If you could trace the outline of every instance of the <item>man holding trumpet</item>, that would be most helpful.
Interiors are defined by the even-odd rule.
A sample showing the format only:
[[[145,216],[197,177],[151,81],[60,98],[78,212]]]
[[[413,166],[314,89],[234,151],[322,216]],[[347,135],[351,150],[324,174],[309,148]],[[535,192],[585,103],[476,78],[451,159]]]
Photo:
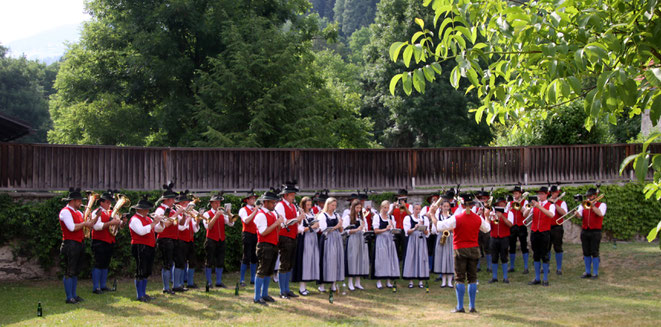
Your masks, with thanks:
[[[565,215],[568,211],[567,205],[565,201],[561,200],[562,196],[560,196],[560,188],[557,184],[550,187],[551,197],[549,200],[555,206],[555,217],[551,220],[550,240],[550,244],[555,252],[556,266],[556,275],[562,275],[563,247],[562,249],[563,242],[564,230],[562,225],[563,221],[561,217]],[[551,248],[549,247],[549,257]]]
[[[286,299],[299,296],[290,291],[289,284],[292,278],[293,268],[296,258],[298,225],[306,215],[301,212],[295,202],[296,193],[300,190],[296,186],[296,181],[288,181],[283,185],[282,196],[282,200],[275,205],[275,211],[277,215],[285,218],[285,225],[279,232],[279,236],[278,245],[280,257],[279,278],[279,284],[281,292],[281,298]]]
[[[599,251],[602,234],[601,232],[603,220],[607,207],[605,203],[598,202],[604,195],[597,196],[599,192],[594,188],[589,188],[586,194],[587,200],[581,205],[575,213],[576,216],[582,218],[582,223],[581,240],[585,266],[585,272],[581,278],[598,278],[599,270],[598,272],[600,262]]]
[[[500,257],[503,277],[503,283],[509,284],[508,275],[508,269],[507,265],[508,261],[508,253],[510,230],[514,220],[512,211],[506,214],[504,208],[506,201],[504,198],[498,198],[493,208],[489,209],[485,209],[485,217],[487,217],[491,225],[490,244],[491,262],[487,262],[487,264],[491,264],[492,278],[488,283],[493,283],[498,282],[498,263]]]
[[[536,198],[531,198],[531,208],[526,207],[524,211],[524,216],[528,217],[529,213],[532,217],[531,226],[531,244],[533,251],[533,260],[535,272],[535,279],[528,284],[531,285],[539,285],[548,286],[549,257],[550,231],[551,221],[555,216],[555,207],[551,202],[547,201],[548,191],[548,187],[544,187],[539,188]],[[540,281],[540,270],[543,264],[544,278]]]
[[[274,210],[275,206],[275,202],[279,200],[279,196],[273,189],[264,193],[261,198],[263,205],[258,211],[258,213],[254,218],[258,233],[257,253],[258,261],[257,272],[255,280],[255,288],[254,303],[267,306],[267,302],[276,302],[273,298],[268,295],[268,291],[271,275],[273,275],[276,261],[278,256],[278,248],[279,230],[281,226],[286,220],[283,216],[278,217]]]
[[[149,211],[154,205],[148,200],[146,195],[136,204],[130,208],[135,209],[136,213],[130,218],[129,225],[129,229],[131,237],[131,251],[133,256],[136,261],[135,288],[136,287],[137,300],[143,302],[149,302],[152,298],[146,294],[147,282],[147,278],[151,275],[155,252],[156,239],[155,234],[163,231],[164,225],[160,223],[165,218],[163,214],[154,214],[150,218]]]
[[[226,288],[222,281],[222,275],[224,267],[225,251],[225,225],[233,226],[234,222],[230,221],[230,214],[219,206],[224,199],[221,192],[212,196],[209,201],[211,209],[203,214],[203,223],[206,230],[205,251],[206,253],[205,274],[207,286],[211,287],[211,282],[212,269],[215,270],[216,278],[215,287]]]

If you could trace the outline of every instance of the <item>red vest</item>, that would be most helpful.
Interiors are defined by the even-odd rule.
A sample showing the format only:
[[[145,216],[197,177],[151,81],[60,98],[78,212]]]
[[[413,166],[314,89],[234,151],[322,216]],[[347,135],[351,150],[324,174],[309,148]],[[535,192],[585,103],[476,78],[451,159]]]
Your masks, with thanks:
[[[512,208],[514,201],[510,201],[509,204],[510,210],[513,214],[513,226],[524,226],[523,220],[526,218],[524,216],[523,218],[523,214],[520,210],[516,210]],[[522,207],[523,205],[524,200],[522,201]]]
[[[544,214],[541,210],[537,208],[533,208],[533,214],[531,227],[531,231],[535,232],[535,231],[539,232],[550,231],[551,220],[555,218],[550,218]],[[543,207],[544,209],[549,210],[552,204],[552,203],[547,201],[547,203]]]
[[[503,219],[499,219],[499,223],[497,224],[496,225],[494,221],[488,220],[490,221],[491,229],[490,234],[492,238],[500,238],[509,237],[510,235],[510,227],[508,227],[503,223]],[[506,220],[507,215],[504,215]]]
[[[166,228],[160,233],[158,233],[158,237],[159,239],[164,238],[168,238],[177,240],[178,238],[178,227],[176,221]],[[170,212],[169,217],[171,217],[175,215],[175,211],[173,208]],[[159,206],[164,210],[168,208],[164,205]]]
[[[401,211],[399,208],[399,204],[395,203],[395,207],[392,212],[393,217],[394,215],[396,225],[395,227],[399,229],[403,229],[403,224],[404,218],[408,215],[405,211]],[[408,207],[408,204],[405,205]]]
[[[453,206],[455,207],[451,207],[451,213],[454,214],[455,214],[455,213],[459,208],[459,206]]]
[[[322,208],[317,205],[316,205],[312,207],[312,210],[315,215],[319,213],[322,209]]]
[[[298,231],[298,222],[288,227],[289,231],[285,228],[280,228],[279,235],[288,237],[293,239],[297,239],[296,238]],[[285,210],[285,217],[288,221],[297,217],[297,212],[296,207],[292,204],[287,205],[283,200],[281,202]]]
[[[217,241],[225,241],[225,218],[222,213],[217,219],[211,229],[207,229],[206,236],[208,238]],[[209,221],[216,215],[210,209],[207,213],[209,217]]]
[[[181,231],[179,231],[178,238],[179,236],[179,240],[181,240],[185,242],[194,242],[194,238],[193,219],[192,218],[187,222],[188,226],[188,229]],[[185,218],[180,218],[183,219]]]
[[[462,212],[456,215],[455,214],[456,224],[453,235],[453,248],[456,249],[478,247],[478,238],[482,219],[476,214],[468,210],[468,213]]]
[[[587,210],[584,209],[582,212],[582,228],[585,229],[602,229],[603,217],[601,217],[595,214],[592,210],[593,209]],[[601,203],[597,202],[592,205],[599,207]]]
[[[369,231],[373,231],[372,222],[373,217],[373,213],[371,211],[364,217],[366,221],[367,229]]]
[[[108,227],[99,231],[92,229],[91,239],[103,241],[109,243],[115,243],[115,236],[111,235]],[[105,212],[99,208],[100,215],[99,220],[104,223],[111,221],[111,217],[112,211]]]
[[[560,224],[555,222],[557,221],[556,220],[562,216],[558,212],[556,207],[556,212],[554,217],[551,222],[551,226],[556,226]],[[555,203],[557,203],[558,207],[562,205],[563,201],[561,200],[559,200]],[[565,219],[563,219],[559,221],[560,223],[561,224],[564,220]]]
[[[62,220],[59,220],[61,227],[63,240],[74,240],[72,241],[82,242],[84,238],[84,233],[83,228],[72,232],[68,230],[65,224]],[[68,210],[71,214],[74,224],[78,224],[83,223],[83,216],[78,210],[74,210],[67,206],[61,210]]]
[[[154,231],[153,227],[148,233],[144,235],[140,235],[136,233],[131,229],[129,227],[131,238],[131,244],[141,244],[153,247],[155,246],[156,240]],[[142,224],[142,226],[146,226],[152,224],[152,219],[149,217],[145,217],[135,214],[129,222],[134,218],[139,220]]]
[[[253,216],[253,220],[249,221],[251,222],[247,224],[246,223],[242,221],[242,231],[248,233],[255,234],[257,233],[257,229],[254,221],[254,217]],[[246,211],[246,215],[249,216],[253,213],[253,210],[248,207],[249,206],[245,206],[242,208]]]
[[[278,237],[279,235],[277,229],[272,231],[267,235],[263,236],[261,233],[257,233],[258,243],[269,243],[274,245],[278,245]],[[273,212],[266,213],[263,209],[259,209],[261,213],[264,214],[267,220],[267,228],[277,221],[275,213]],[[290,226],[291,229],[294,226]]]

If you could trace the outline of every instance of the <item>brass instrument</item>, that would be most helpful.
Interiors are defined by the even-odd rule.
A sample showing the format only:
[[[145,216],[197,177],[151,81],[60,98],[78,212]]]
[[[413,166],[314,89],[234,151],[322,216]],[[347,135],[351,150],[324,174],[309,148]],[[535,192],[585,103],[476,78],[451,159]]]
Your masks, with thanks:
[[[496,213],[492,211],[490,214],[490,220],[496,225],[498,225],[500,219]]]
[[[445,230],[444,232],[443,230],[442,236],[440,240],[440,244],[443,245],[446,243],[447,239],[450,235],[450,231],[449,230]]]
[[[561,225],[569,221],[574,217],[575,217],[575,213],[577,212],[580,205],[575,208],[571,210],[564,215],[556,219],[556,224]],[[563,220],[564,218],[564,222]]]
[[[552,201],[551,200],[551,199],[548,200],[554,204],[558,201],[562,199],[566,194],[566,192],[563,192],[559,197]]]
[[[530,226],[532,223],[533,219],[532,219],[534,210],[533,212],[532,210],[528,215],[523,221],[524,225],[526,226]]]
[[[602,194],[598,196],[598,197],[591,201],[587,199],[581,202],[584,209],[585,210],[591,210],[592,206],[594,202],[598,202],[600,200],[604,197],[604,194]]]
[[[513,201],[512,208],[513,209],[519,211],[521,210],[522,202],[524,202],[527,198],[529,194],[529,192],[524,192],[518,201],[517,200]]]
[[[112,214],[111,218],[114,219],[119,219],[119,212],[122,207],[129,207],[131,203],[127,196],[119,194],[115,194],[115,198],[116,202],[112,210]],[[113,225],[109,227],[109,231],[111,235],[116,236],[119,230],[120,225]]]
[[[92,209],[99,197],[99,194],[94,192],[90,192],[88,195],[88,200],[83,216],[83,221],[85,222],[89,221],[91,212],[92,212]],[[90,238],[91,236],[91,228],[89,227],[84,227],[84,234],[85,238]]]

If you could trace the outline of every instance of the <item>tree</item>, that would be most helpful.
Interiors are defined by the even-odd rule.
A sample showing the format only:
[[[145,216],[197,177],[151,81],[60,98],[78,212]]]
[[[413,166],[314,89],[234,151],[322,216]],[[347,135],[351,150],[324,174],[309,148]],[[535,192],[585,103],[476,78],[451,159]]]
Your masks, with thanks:
[[[455,88],[460,87],[460,80],[467,79],[471,84],[467,91],[474,91],[482,103],[475,110],[478,122],[484,117],[488,123],[514,121],[519,123],[513,127],[528,130],[567,103],[581,99],[587,117],[583,125],[589,130],[602,118],[613,124],[628,110],[636,116],[649,108],[652,121],[655,125],[661,116],[661,12],[657,0],[628,1],[624,0],[598,1],[575,1],[543,0],[527,2],[510,0],[485,0],[477,4],[470,0],[422,0],[425,6],[431,6],[435,13],[433,20],[417,17],[415,21],[419,28],[408,41],[392,43],[389,49],[390,57],[396,61],[401,57],[408,68],[413,58],[417,68],[394,76],[391,81],[392,92],[401,79],[405,93],[424,92],[427,82],[435,81],[435,75],[442,72],[432,69],[441,62],[454,61],[457,65],[450,74],[450,81]],[[627,158],[622,165],[623,170],[632,162],[639,180],[643,181],[650,167],[655,171],[653,181],[645,186],[646,196],[661,199],[661,154],[650,154],[647,146],[661,134],[654,134],[645,142],[642,153]],[[434,39],[434,35],[441,36],[440,42]]]
[[[334,18],[340,25],[342,33],[346,36],[351,36],[353,32],[362,27],[370,24],[374,21],[378,0],[336,0],[334,8]]]
[[[334,8],[336,1],[334,0],[309,0],[312,5],[312,10],[318,13],[321,18],[327,18],[332,21],[334,17]],[[342,1],[344,0],[339,0]]]
[[[468,104],[474,100],[454,89],[445,79],[431,85],[425,94],[418,94],[407,97],[401,91],[390,96],[388,89],[390,78],[404,67],[401,63],[393,63],[382,50],[396,40],[401,39],[416,29],[406,23],[416,17],[433,17],[431,10],[424,8],[417,0],[384,0],[379,2],[375,22],[370,27],[370,43],[363,49],[365,64],[362,83],[363,103],[362,114],[366,117],[370,117],[374,123],[374,134],[376,141],[386,147],[427,147],[481,145],[487,145],[492,136],[486,123],[478,125],[468,112]],[[455,65],[449,61],[443,65],[448,72]]]

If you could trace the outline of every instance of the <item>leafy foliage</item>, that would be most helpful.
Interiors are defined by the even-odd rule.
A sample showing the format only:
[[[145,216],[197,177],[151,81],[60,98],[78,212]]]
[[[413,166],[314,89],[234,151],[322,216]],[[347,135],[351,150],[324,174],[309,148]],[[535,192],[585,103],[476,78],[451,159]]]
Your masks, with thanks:
[[[339,23],[342,33],[347,36],[351,36],[354,32],[364,26],[367,26],[374,21],[378,0],[336,0],[334,7],[334,20]]]

